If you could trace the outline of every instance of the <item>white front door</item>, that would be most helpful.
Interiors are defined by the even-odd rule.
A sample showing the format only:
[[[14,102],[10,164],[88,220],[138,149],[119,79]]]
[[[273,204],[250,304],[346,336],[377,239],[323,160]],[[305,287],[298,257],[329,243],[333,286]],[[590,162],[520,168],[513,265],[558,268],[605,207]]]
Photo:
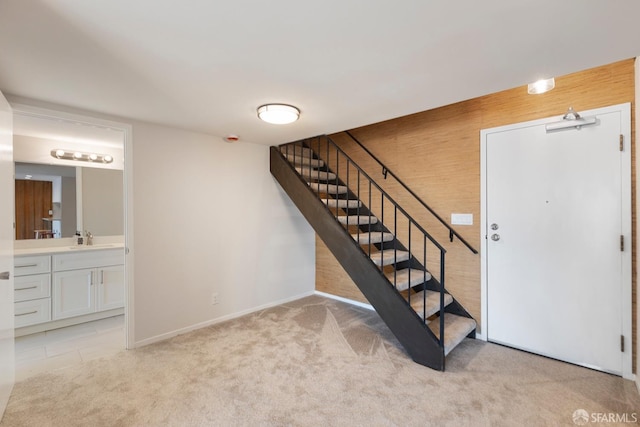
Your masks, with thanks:
[[[14,346],[14,294],[13,277],[14,203],[13,149],[12,110],[4,96],[0,92],[0,234],[0,420],[4,413],[14,382],[15,375]]]
[[[631,341],[630,324],[631,276],[630,107],[626,104],[582,113],[584,117],[597,116],[597,124],[551,132],[546,131],[545,124],[559,119],[537,121],[483,131],[486,162],[485,219],[487,338],[491,341],[619,375],[623,374],[624,356],[621,346],[621,338],[628,322],[625,351],[630,362]],[[620,150],[620,135],[626,135],[625,146]]]

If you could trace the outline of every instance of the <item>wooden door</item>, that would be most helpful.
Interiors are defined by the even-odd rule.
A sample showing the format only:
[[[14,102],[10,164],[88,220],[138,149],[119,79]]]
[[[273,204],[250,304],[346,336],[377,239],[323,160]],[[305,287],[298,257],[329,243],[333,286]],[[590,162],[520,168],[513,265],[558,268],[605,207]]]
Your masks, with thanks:
[[[48,181],[22,180],[15,180],[15,204],[16,226],[16,240],[36,238],[35,230],[50,230],[51,225],[50,221],[43,221],[43,218],[51,218],[52,204],[52,182]]]

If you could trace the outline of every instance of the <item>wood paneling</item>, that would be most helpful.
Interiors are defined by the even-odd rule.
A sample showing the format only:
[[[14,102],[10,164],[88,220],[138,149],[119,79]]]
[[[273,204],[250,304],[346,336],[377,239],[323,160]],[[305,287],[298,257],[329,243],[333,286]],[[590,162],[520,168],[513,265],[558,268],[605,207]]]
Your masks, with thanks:
[[[556,78],[556,89],[541,95],[528,95],[525,86],[388,121],[352,130],[354,135],[377,156],[415,192],[448,222],[451,213],[472,213],[474,218],[473,226],[456,226],[456,231],[480,251],[480,131],[484,129],[563,114],[570,105],[578,112],[628,102],[632,103],[632,116],[633,254],[633,321],[635,338],[636,286],[635,137],[635,104],[634,59],[629,59],[604,66]],[[362,167],[403,205],[430,232],[445,246],[447,261],[446,286],[469,312],[480,322],[480,256],[472,253],[458,241],[449,244],[447,231],[422,212],[420,207],[411,203],[392,179],[383,180],[380,167],[374,162],[343,133],[330,136],[357,161]],[[361,301],[363,296],[317,238],[316,284],[317,290]]]
[[[15,201],[16,239],[34,239],[34,230],[42,230],[50,228],[50,223],[45,223],[42,219],[51,217],[48,211],[52,210],[52,182],[48,181],[22,180],[15,180]]]

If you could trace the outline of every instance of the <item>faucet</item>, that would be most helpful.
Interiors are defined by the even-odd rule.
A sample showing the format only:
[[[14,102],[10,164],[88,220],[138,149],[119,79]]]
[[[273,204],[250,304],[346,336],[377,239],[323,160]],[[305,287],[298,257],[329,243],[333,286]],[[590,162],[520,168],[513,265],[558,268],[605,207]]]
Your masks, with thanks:
[[[86,241],[86,245],[88,245],[88,246],[93,244],[93,236],[91,232],[85,230]]]

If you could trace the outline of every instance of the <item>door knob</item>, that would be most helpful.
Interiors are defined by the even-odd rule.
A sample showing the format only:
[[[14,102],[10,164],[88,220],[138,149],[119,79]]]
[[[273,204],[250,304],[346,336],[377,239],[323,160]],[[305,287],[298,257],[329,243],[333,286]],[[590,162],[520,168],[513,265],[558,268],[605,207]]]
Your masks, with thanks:
[[[494,223],[492,224],[491,224],[490,228],[493,230],[498,230],[499,227],[498,224]]]
[[[493,241],[499,241],[500,239],[500,235],[498,234],[494,234],[490,236]]]
[[[0,272],[0,280],[9,280],[10,278],[10,272],[8,271],[4,271],[6,272]]]

